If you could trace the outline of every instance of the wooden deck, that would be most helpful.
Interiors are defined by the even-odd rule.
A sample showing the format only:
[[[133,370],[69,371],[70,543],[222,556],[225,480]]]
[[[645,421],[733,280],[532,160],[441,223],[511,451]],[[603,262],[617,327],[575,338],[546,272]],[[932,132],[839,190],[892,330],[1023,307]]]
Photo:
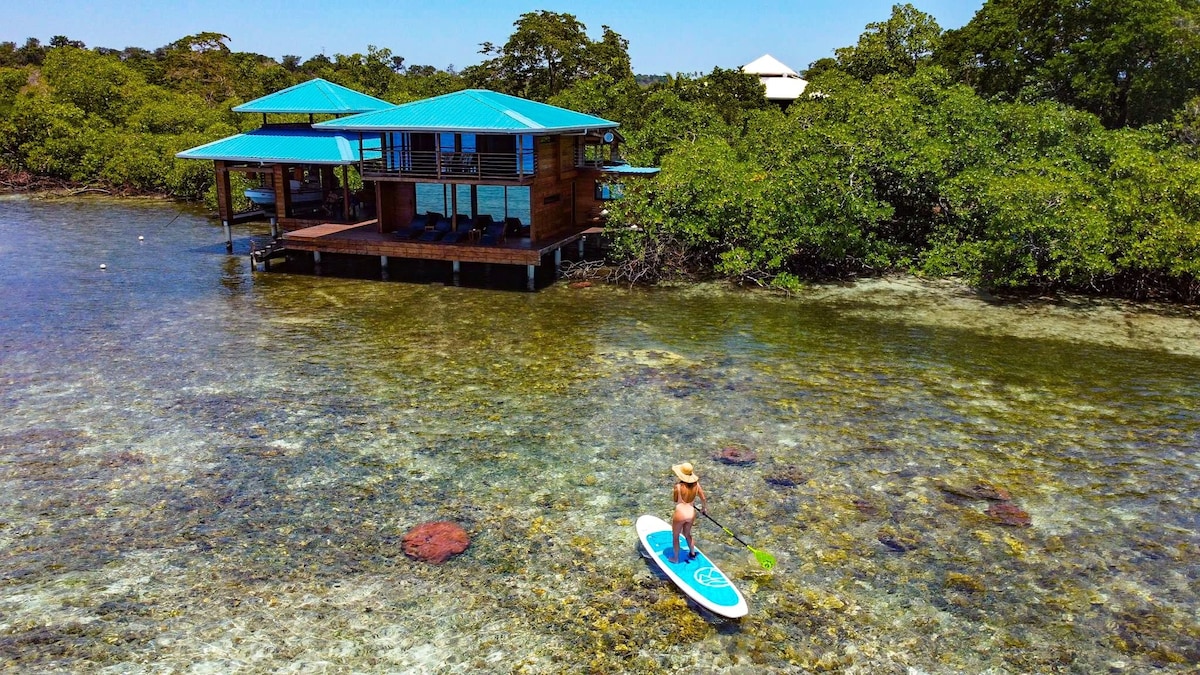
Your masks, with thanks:
[[[476,242],[463,242],[447,243],[404,240],[392,233],[379,233],[377,222],[373,219],[351,224],[326,223],[285,233],[279,242],[285,249],[321,253],[381,256],[412,259],[538,266],[546,254],[578,241],[586,235],[599,233],[599,228],[583,227],[551,241],[531,242],[528,238],[512,239],[496,244],[483,244]]]

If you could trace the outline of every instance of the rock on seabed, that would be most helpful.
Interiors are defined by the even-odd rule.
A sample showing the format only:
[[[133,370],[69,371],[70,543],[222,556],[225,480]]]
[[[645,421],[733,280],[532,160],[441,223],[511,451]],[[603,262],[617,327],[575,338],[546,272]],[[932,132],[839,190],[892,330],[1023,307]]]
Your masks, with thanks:
[[[1022,509],[1009,502],[996,502],[991,504],[985,512],[992,520],[1002,525],[1017,527],[1028,527],[1032,524],[1031,516]]]
[[[731,445],[723,448],[718,452],[714,459],[728,465],[743,466],[754,464],[758,459],[758,453],[750,448],[739,445]]]
[[[465,530],[455,523],[448,521],[435,521],[417,525],[406,533],[402,541],[402,549],[405,555],[416,560],[433,564],[442,564],[455,555],[460,554],[468,548],[470,540]]]

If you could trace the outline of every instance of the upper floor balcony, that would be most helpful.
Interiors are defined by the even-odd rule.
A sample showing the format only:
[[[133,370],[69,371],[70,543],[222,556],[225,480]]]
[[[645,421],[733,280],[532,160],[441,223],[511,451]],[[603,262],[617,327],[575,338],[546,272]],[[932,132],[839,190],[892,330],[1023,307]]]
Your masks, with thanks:
[[[423,180],[442,182],[465,182],[476,181],[521,183],[533,178],[536,166],[533,148],[506,152],[458,152],[454,151],[397,149],[381,150],[363,149],[362,174],[366,179]]]

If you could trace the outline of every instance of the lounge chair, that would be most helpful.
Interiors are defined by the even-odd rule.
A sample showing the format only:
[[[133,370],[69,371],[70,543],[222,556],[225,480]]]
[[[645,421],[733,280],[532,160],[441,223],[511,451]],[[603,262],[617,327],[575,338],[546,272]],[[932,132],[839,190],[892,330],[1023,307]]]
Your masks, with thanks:
[[[452,231],[447,233],[442,237],[441,241],[449,243],[457,242],[469,239],[471,232],[476,228],[470,217],[459,214],[457,217],[457,227]]]
[[[407,239],[415,239],[422,235],[426,229],[427,215],[418,215],[411,220],[408,226],[396,231],[395,234],[398,238]]]
[[[494,223],[486,228],[480,240],[482,244],[493,245],[503,242],[505,238],[505,233],[506,227],[504,223]]]
[[[442,237],[453,230],[450,220],[443,218],[438,220],[431,228],[427,228],[424,233],[418,237],[418,241],[439,241]]]
[[[507,236],[527,236],[528,232],[528,227],[524,225],[520,219],[516,217],[506,217],[504,223]]]
[[[399,235],[403,238],[414,240],[418,239],[434,226],[440,218],[442,218],[441,214],[436,212],[428,212],[425,214],[415,216],[406,229]]]

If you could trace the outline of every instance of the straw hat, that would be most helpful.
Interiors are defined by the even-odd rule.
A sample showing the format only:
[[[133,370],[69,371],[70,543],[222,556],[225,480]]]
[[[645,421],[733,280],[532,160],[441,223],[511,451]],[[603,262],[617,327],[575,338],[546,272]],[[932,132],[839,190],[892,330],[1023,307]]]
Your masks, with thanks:
[[[685,462],[683,463],[672,466],[672,470],[681,482],[692,483],[699,481],[699,477],[694,472],[693,465],[689,462]]]

